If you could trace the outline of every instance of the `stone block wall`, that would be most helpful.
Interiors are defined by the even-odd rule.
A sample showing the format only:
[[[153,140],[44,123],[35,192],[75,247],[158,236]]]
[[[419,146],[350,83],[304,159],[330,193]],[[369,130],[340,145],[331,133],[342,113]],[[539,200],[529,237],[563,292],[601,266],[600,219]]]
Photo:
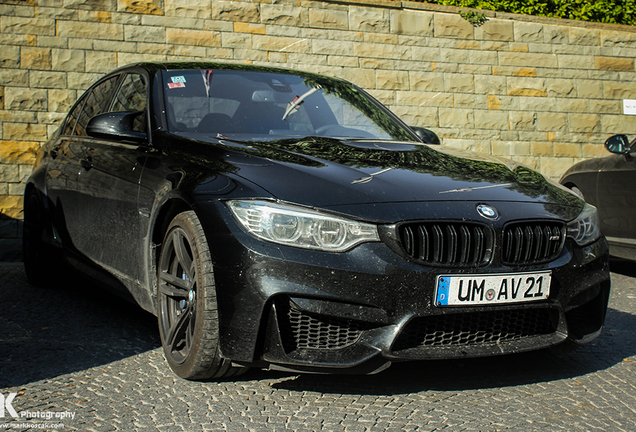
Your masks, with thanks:
[[[622,114],[622,99],[636,99],[636,28],[487,12],[488,22],[475,28],[459,15],[460,8],[387,0],[304,1],[300,0],[205,1],[175,0],[0,0],[0,218],[0,238],[17,235],[25,179],[29,176],[36,151],[51,135],[77,97],[97,78],[116,67],[143,60],[155,61],[204,60],[262,64],[307,70],[348,79],[368,90],[410,124],[431,128],[442,138],[443,145],[512,158],[535,168],[550,178],[557,179],[570,165],[582,159],[605,155],[603,141],[611,134],[636,132],[636,117]]]

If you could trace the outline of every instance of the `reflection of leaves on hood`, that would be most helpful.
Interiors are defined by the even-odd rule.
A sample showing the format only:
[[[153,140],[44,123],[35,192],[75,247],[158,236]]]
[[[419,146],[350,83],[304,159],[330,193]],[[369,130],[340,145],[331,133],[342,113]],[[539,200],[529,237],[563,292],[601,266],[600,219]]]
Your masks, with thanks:
[[[503,164],[484,160],[475,160],[446,154],[413,142],[413,150],[395,151],[378,148],[362,148],[336,139],[321,137],[307,137],[302,139],[287,139],[259,142],[255,141],[243,142],[248,148],[240,150],[242,152],[284,163],[289,163],[318,168],[325,167],[327,162],[362,169],[366,168],[381,169],[389,168],[402,169],[435,176],[445,176],[459,181],[510,184],[509,189],[515,190],[534,198],[545,196],[562,203],[579,207],[578,199],[568,192],[546,180],[541,174],[524,166],[517,166],[512,170]]]
[[[222,140],[216,145],[231,151],[235,151],[261,158],[268,159],[278,162],[286,163],[316,168],[326,167],[326,164],[311,158],[309,154],[298,152],[295,146],[298,140],[283,139],[285,140],[263,141],[250,141],[234,142],[242,145],[241,149],[231,145],[226,145],[226,140]]]
[[[513,170],[516,182],[512,188],[532,197],[547,196],[554,201],[571,206],[581,206],[581,200],[563,188],[548,181],[539,173],[526,167],[519,166]]]
[[[242,154],[274,162],[320,169],[332,164],[352,167],[358,169],[401,169],[465,182],[503,184],[508,189],[517,191],[531,198],[545,197],[547,201],[575,207],[581,207],[581,201],[569,192],[548,181],[540,174],[524,166],[517,166],[512,170],[504,164],[485,160],[476,160],[444,153],[415,142],[409,150],[391,150],[375,147],[366,148],[359,144],[369,145],[370,141],[348,142],[331,138],[310,136],[300,139],[285,139],[266,141],[233,141],[227,140],[201,141],[172,136],[169,156],[179,158],[199,168],[189,170],[184,182],[195,185],[207,178],[212,174],[237,173],[240,167],[232,163],[231,154]],[[389,148],[391,142],[377,143]],[[403,148],[407,143],[394,143]]]
[[[302,139],[287,139],[261,142],[251,141],[241,143],[254,148],[240,151],[282,162],[281,155],[287,159],[289,154],[304,155],[313,159],[301,159],[305,161],[311,161],[312,165],[316,163],[316,159],[347,166],[358,168],[391,168],[404,169],[439,176],[448,176],[458,180],[477,182],[488,181],[511,182],[515,180],[513,173],[503,165],[485,161],[476,161],[449,155],[435,151],[426,146],[413,143],[413,149],[405,151],[399,150],[394,151],[381,148],[364,148],[335,139],[322,137],[309,137]]]

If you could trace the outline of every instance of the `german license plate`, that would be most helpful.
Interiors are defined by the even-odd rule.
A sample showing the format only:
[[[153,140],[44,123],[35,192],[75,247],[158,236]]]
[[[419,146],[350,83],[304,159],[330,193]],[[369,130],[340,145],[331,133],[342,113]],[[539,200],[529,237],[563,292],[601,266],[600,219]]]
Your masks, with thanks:
[[[544,300],[548,298],[550,293],[551,271],[502,274],[490,275],[441,275],[437,277],[436,296],[436,306],[462,306],[518,303]]]

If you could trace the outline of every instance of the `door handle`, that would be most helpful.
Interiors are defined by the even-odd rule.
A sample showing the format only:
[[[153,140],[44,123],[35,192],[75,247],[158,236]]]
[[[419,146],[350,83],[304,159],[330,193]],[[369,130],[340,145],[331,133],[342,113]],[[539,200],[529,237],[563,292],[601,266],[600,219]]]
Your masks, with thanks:
[[[51,149],[49,153],[52,159],[53,157],[53,159],[57,158],[58,154],[58,153],[60,146],[56,146],[52,149]]]
[[[85,169],[87,171],[93,168],[92,158],[89,155],[89,157],[85,159],[81,159],[80,162],[81,167]]]

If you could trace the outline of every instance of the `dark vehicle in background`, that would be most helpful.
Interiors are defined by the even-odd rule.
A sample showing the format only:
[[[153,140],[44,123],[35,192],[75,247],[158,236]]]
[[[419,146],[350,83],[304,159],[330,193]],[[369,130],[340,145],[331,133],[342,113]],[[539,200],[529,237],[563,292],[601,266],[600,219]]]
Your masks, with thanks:
[[[205,63],[143,64],[118,69],[98,81],[74,105],[57,133],[42,147],[25,191],[24,257],[27,276],[34,283],[48,285],[62,264],[69,264],[156,315],[166,360],[179,376],[190,379],[229,378],[251,367],[311,372],[374,373],[400,361],[485,356],[588,343],[601,333],[610,289],[607,243],[598,230],[596,209],[527,167],[474,155],[460,157],[432,144],[439,139],[429,131],[411,129],[363,90],[344,81],[306,73],[252,66]]]
[[[589,203],[597,207],[599,216],[600,229],[609,243],[611,255],[622,258],[636,260],[636,146],[634,140],[631,144],[627,136],[622,134],[609,137],[605,143],[606,149],[613,154],[606,157],[587,160],[574,165],[562,176],[560,183],[571,189],[578,195]]]

